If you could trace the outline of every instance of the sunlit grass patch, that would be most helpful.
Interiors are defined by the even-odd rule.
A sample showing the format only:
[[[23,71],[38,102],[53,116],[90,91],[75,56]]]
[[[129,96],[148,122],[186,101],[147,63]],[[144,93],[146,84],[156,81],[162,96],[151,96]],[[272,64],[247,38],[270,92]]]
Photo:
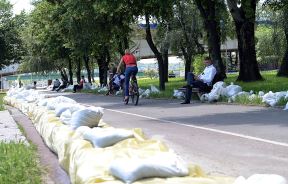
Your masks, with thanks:
[[[0,183],[6,184],[11,183],[36,184],[42,184],[41,175],[41,169],[39,165],[38,158],[35,147],[30,145],[27,145],[23,143],[14,143],[16,142],[6,143],[0,142]]]

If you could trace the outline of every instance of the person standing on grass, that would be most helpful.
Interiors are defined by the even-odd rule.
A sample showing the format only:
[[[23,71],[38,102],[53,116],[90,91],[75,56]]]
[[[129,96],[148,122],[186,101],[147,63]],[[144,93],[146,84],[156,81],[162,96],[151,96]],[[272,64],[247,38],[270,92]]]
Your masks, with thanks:
[[[132,74],[136,76],[138,72],[138,69],[136,61],[136,57],[131,53],[129,49],[126,49],[125,51],[125,55],[121,58],[120,62],[117,68],[117,73],[120,73],[120,68],[122,64],[124,64],[126,65],[125,72],[125,96],[124,101],[127,101],[129,96],[129,86],[130,78]]]
[[[207,87],[208,86],[212,86],[212,82],[217,72],[215,67],[213,66],[212,61],[210,57],[205,57],[204,61],[203,61],[206,67],[205,68],[203,72],[199,75],[198,76],[193,74],[194,73],[190,72],[187,75],[187,85],[185,97],[185,101],[180,104],[190,104],[191,97],[192,93],[192,87],[199,88]]]
[[[83,89],[84,83],[85,83],[85,79],[84,76],[81,76],[81,79],[79,83],[80,84],[74,85],[73,89],[73,93],[76,93],[76,90],[79,89]]]

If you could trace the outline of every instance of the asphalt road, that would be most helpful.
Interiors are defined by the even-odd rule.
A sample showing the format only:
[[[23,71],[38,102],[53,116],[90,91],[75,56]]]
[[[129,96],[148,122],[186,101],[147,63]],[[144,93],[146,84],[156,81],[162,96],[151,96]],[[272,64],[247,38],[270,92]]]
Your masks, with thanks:
[[[173,149],[185,160],[189,163],[200,165],[207,173],[215,175],[242,176],[247,177],[255,173],[278,174],[288,178],[288,111],[284,111],[280,109],[250,106],[198,103],[194,103],[186,105],[181,105],[179,100],[158,100],[140,99],[139,106],[128,105],[124,105],[119,97],[94,95],[89,94],[55,93],[49,93],[52,95],[63,95],[76,100],[77,102],[88,105],[99,106],[105,108],[103,120],[115,127],[130,128],[142,128],[145,134],[149,137],[163,140],[169,147]]]

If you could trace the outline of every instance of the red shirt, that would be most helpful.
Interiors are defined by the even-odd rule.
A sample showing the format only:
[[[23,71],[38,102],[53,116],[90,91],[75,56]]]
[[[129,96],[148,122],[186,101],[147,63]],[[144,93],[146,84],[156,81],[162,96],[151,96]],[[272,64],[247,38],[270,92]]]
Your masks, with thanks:
[[[79,86],[82,87],[83,87],[84,81],[82,78],[79,83]]]
[[[133,66],[137,66],[136,59],[136,57],[134,55],[130,54],[125,54],[122,58],[123,62],[126,64],[126,68],[128,66],[129,67]]]

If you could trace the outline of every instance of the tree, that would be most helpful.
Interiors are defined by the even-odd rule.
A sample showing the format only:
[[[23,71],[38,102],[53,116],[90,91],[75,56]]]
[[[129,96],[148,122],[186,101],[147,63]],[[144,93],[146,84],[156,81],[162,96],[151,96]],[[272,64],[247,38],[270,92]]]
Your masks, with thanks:
[[[194,0],[204,20],[204,28],[206,29],[208,41],[208,49],[214,64],[218,72],[222,79],[226,78],[225,67],[222,61],[221,54],[221,42],[220,21],[223,17],[221,16],[221,12],[225,12],[226,11],[226,7],[224,1],[225,0]]]
[[[280,67],[278,71],[277,76],[283,76],[288,77],[288,2],[285,0],[266,0],[264,4],[265,5],[269,5],[275,11],[281,11],[282,15],[282,23],[285,36],[286,42],[286,50]]]
[[[168,52],[167,43],[163,49],[163,53],[159,51],[153,40],[150,25],[152,16],[153,17],[163,24],[164,22],[167,26],[167,31],[169,31],[169,22],[171,21],[173,13],[173,2],[172,0],[166,1],[163,0],[159,1],[154,1],[150,0],[143,3],[140,7],[143,7],[142,11],[143,12],[137,15],[142,15],[144,14],[146,22],[146,28],[145,26],[146,36],[146,40],[149,46],[156,57],[158,62],[159,78],[159,89],[163,91],[165,90],[165,85],[166,77],[168,77]],[[166,66],[166,71],[165,69]]]
[[[27,54],[23,59],[20,67],[22,71],[31,72],[37,72],[44,73],[54,71],[59,71],[62,78],[68,81],[67,69],[68,67],[69,75],[69,83],[73,84],[72,64],[70,56],[71,50],[64,47],[65,43],[62,36],[57,19],[58,7],[44,1],[35,3],[35,8],[29,16],[29,23],[27,27],[22,31],[23,41],[24,39],[26,48],[28,49]]]
[[[247,82],[252,81],[263,80],[259,70],[257,61],[256,57],[255,42],[255,22],[256,6],[259,0],[243,0],[239,1],[235,0],[227,0],[228,7],[233,19],[235,25],[238,43],[238,47],[240,62],[240,68],[239,75],[237,80]],[[242,4],[237,4],[239,2]]]
[[[20,36],[20,32],[25,25],[26,21],[26,15],[22,12],[20,15],[13,17],[12,10],[12,5],[6,0],[0,0],[0,69],[3,67],[8,65],[14,62],[19,62],[19,61],[24,54],[25,52],[22,41]]]
[[[172,24],[173,25],[171,33],[171,47],[172,51],[178,55],[180,52],[183,57],[184,55],[185,65],[185,80],[187,77],[187,73],[191,71],[191,65],[194,58],[198,53],[204,53],[204,49],[202,45],[198,42],[202,36],[202,26],[200,26],[202,23],[202,19],[199,19],[200,15],[198,10],[196,6],[190,1],[179,1],[174,7],[174,18]]]

